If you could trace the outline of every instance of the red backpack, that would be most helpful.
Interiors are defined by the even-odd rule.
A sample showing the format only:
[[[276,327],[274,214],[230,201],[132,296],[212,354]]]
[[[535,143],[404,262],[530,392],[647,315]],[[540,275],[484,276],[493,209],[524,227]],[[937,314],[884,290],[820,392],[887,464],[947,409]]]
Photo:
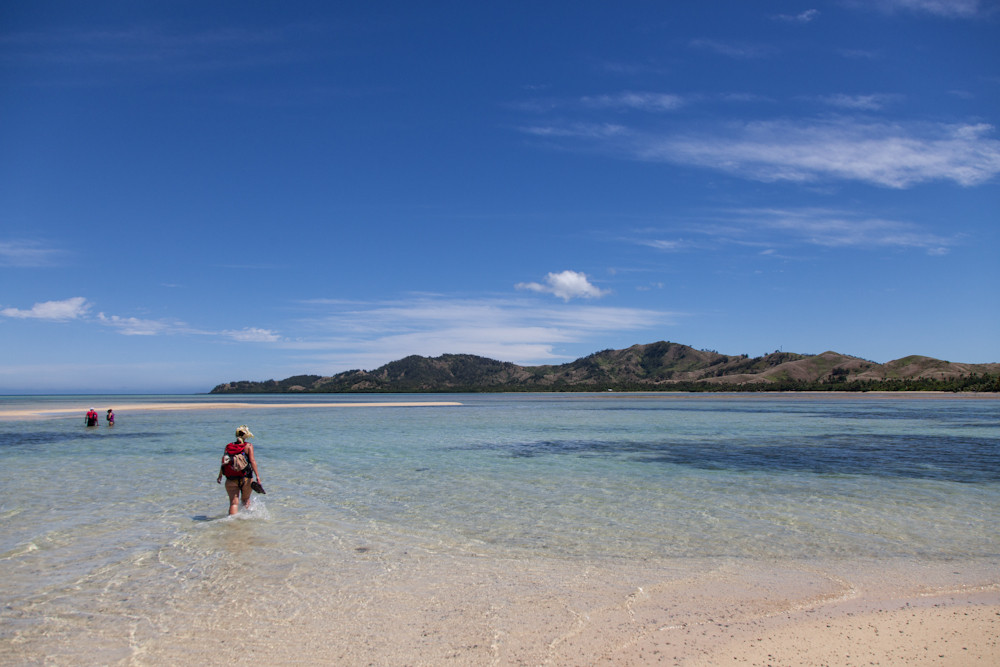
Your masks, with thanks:
[[[251,476],[252,472],[246,452],[246,443],[235,442],[227,444],[222,460],[222,464],[223,474],[229,479],[236,479]]]

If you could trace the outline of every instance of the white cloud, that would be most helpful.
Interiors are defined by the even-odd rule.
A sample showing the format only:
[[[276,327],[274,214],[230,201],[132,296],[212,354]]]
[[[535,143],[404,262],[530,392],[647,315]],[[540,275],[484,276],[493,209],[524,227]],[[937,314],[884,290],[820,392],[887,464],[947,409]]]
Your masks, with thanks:
[[[980,0],[875,0],[874,6],[885,11],[892,12],[900,10],[922,12],[949,17],[973,17],[979,13]],[[860,4],[865,7],[865,2]]]
[[[23,268],[53,266],[57,257],[62,253],[58,250],[47,248],[36,242],[30,241],[11,241],[9,242],[0,242],[0,266]]]
[[[644,239],[639,241],[640,244],[660,250],[673,251],[678,250],[685,247],[685,242],[678,240],[654,239]]]
[[[91,306],[84,297],[73,297],[60,301],[51,301],[36,303],[30,310],[23,310],[15,308],[7,308],[0,310],[0,314],[9,317],[23,319],[38,319],[60,321],[76,319],[84,317]]]
[[[278,342],[282,338],[275,332],[265,329],[251,327],[240,330],[224,330],[221,334],[239,342]]]
[[[945,254],[955,240],[925,231],[916,225],[900,221],[858,216],[847,212],[821,209],[806,209],[786,210],[763,209],[742,212],[749,218],[755,220],[760,227],[792,235],[800,242],[827,247],[856,247],[867,248],[886,247],[923,249],[930,254]]]
[[[673,323],[680,315],[671,312],[586,305],[554,308],[550,303],[532,299],[455,299],[439,296],[422,296],[404,301],[369,304],[333,302],[308,302],[308,306],[332,311],[321,317],[302,321],[297,325],[302,337],[280,342],[281,347],[303,351],[314,366],[317,358],[341,368],[372,368],[409,355],[436,356],[447,353],[465,353],[524,364],[551,363],[576,358],[557,352],[564,346],[584,346],[587,353],[607,346],[606,339],[609,334],[645,331],[648,338],[662,334],[662,327]]]
[[[641,92],[623,92],[612,95],[586,96],[581,101],[586,106],[594,108],[607,108],[621,110],[637,110],[655,112],[674,110],[684,105],[685,99],[678,95],[663,93]]]
[[[965,125],[907,125],[834,120],[807,122],[771,121],[751,123],[699,135],[652,136],[632,146],[632,155],[639,159],[701,166],[725,171],[741,177],[764,181],[810,182],[826,179],[854,180],[895,188],[906,188],[919,183],[937,180],[950,180],[965,186],[977,185],[995,176],[1000,170],[1000,141],[988,137],[994,128],[988,124]]]
[[[98,314],[98,320],[103,324],[114,327],[123,335],[133,335],[148,336],[169,333],[176,329],[177,325],[156,320],[146,320],[133,317],[122,317],[115,315],[107,316],[102,312]]]
[[[789,22],[808,23],[818,18],[820,14],[819,10],[813,9],[809,9],[797,14],[782,14],[775,16],[776,19]]]
[[[767,45],[760,45],[745,43],[724,42],[708,39],[694,39],[689,42],[692,47],[713,52],[717,54],[739,59],[752,59],[768,57],[775,52],[774,47]]]
[[[99,323],[112,328],[122,335],[135,336],[180,335],[204,335],[228,338],[238,342],[273,343],[281,341],[281,336],[275,332],[264,328],[248,327],[238,330],[209,331],[196,329],[182,322],[174,320],[156,320],[108,315],[100,311],[95,318],[86,317],[93,306],[83,297],[75,297],[64,300],[41,302],[26,310],[10,307],[0,310],[2,316],[19,319],[36,319],[53,321],[82,320]]]
[[[520,127],[521,132],[548,140],[550,146],[602,152],[625,159],[670,163],[719,170],[744,178],[768,182],[782,181],[808,183],[836,180],[851,180],[886,187],[903,189],[931,181],[950,181],[967,187],[984,183],[1000,173],[1000,141],[996,140],[993,126],[985,123],[897,122],[877,121],[868,116],[844,116],[720,123],[703,123],[680,117],[675,122],[652,129],[641,125],[638,119],[633,123],[561,120]],[[645,93],[625,93],[584,98],[594,110],[644,109],[661,110],[703,97]],[[835,94],[814,98],[822,103],[855,112],[879,111],[903,98],[891,93]]]
[[[522,127],[521,131],[538,137],[565,138],[604,139],[612,138],[627,134],[626,128],[622,125],[607,123],[600,124],[590,123],[575,123],[567,125],[543,125]]]
[[[871,111],[881,110],[890,103],[898,99],[899,96],[887,94],[850,95],[844,94],[837,94],[820,97],[821,102],[838,108]]]
[[[558,273],[547,273],[544,284],[538,283],[518,283],[515,288],[544,293],[550,293],[566,301],[575,298],[600,298],[609,292],[602,290],[591,284],[586,274],[569,270]]]
[[[727,245],[737,245],[763,248],[758,254],[765,256],[778,256],[778,249],[807,245],[833,248],[922,250],[931,255],[946,255],[961,239],[930,232],[918,225],[909,222],[882,218],[851,211],[819,208],[779,209],[761,208],[724,211],[713,217],[689,222],[684,231],[688,234],[698,234],[707,240],[700,244],[686,243],[685,247],[711,248]],[[661,249],[659,240],[638,238],[634,243]],[[668,244],[664,249],[674,249]]]
[[[248,327],[238,330],[231,330],[213,331],[196,329],[180,321],[154,320],[131,317],[123,317],[115,315],[106,315],[102,312],[98,314],[98,319],[101,323],[114,328],[123,335],[138,336],[171,335],[197,335],[227,338],[238,342],[271,343],[280,342],[281,336],[271,330],[255,327]]]

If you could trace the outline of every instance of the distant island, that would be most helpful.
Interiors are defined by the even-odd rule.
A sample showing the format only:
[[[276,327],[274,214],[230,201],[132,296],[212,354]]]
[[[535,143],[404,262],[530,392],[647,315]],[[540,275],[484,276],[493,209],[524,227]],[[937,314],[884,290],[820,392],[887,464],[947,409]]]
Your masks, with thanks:
[[[882,364],[830,351],[819,354],[801,354],[778,351],[751,359],[748,355],[725,355],[712,350],[700,350],[678,343],[663,341],[616,350],[604,350],[563,365],[524,366],[468,354],[447,354],[437,357],[409,356],[371,371],[351,370],[330,376],[300,375],[280,380],[255,381],[243,380],[219,384],[209,393],[418,393],[660,391],[708,392],[715,391],[906,391],[1000,392],[1000,363],[974,364],[956,363],[917,355],[909,356]]]

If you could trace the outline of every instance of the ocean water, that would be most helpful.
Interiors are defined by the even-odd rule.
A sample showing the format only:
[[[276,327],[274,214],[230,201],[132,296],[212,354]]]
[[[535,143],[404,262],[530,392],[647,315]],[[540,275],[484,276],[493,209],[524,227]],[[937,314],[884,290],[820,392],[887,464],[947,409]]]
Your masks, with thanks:
[[[1000,560],[1000,399],[953,396],[739,395],[606,394],[340,396],[3,397],[0,412],[39,407],[53,411],[38,418],[0,418],[0,657],[6,663],[151,664],[165,661],[162,645],[179,632],[180,619],[201,619],[207,633],[236,591],[251,587],[280,618],[291,619],[336,599],[364,610],[364,596],[413,562],[459,563],[469,559],[575,569],[594,563],[777,563],[846,562],[978,563],[990,568]],[[252,509],[229,519],[224,489],[215,483],[221,451],[239,424],[249,424],[267,496],[255,495]],[[461,405],[438,407],[280,407],[273,404],[394,402],[455,401]],[[272,405],[180,410],[144,410],[141,406],[168,402],[185,405],[224,402]],[[103,416],[100,428],[84,428],[82,415],[93,404]],[[109,429],[102,421],[106,408],[116,408],[117,424]],[[422,576],[446,577],[446,567],[420,571]]]

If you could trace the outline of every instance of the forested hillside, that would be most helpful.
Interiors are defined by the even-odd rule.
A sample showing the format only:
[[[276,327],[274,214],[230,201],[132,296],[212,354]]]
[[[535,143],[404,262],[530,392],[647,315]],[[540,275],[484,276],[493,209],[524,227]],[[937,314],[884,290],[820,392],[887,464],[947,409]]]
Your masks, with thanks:
[[[277,381],[233,381],[216,386],[211,393],[396,393],[423,392],[611,391],[888,391],[911,390],[1000,392],[1000,364],[961,364],[914,355],[882,364],[830,351],[812,355],[776,351],[763,356],[727,355],[664,341],[619,350],[604,350],[563,365],[523,366],[472,355],[448,354],[437,357],[410,356],[370,371],[352,370],[330,376],[300,375]]]

